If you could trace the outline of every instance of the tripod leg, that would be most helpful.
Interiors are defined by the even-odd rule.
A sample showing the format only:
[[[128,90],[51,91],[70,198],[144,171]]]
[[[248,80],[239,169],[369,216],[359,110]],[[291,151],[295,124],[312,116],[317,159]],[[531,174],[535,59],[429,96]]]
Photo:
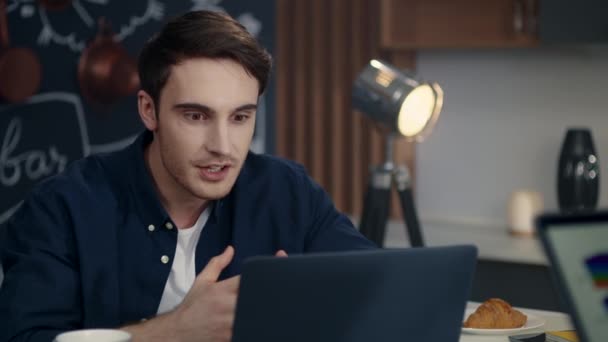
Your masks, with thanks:
[[[397,185],[397,190],[401,204],[402,211],[408,234],[411,246],[414,247],[424,247],[424,242],[415,206],[412,192],[410,184],[409,173],[407,169],[402,166],[397,169],[395,173],[395,181]]]
[[[363,211],[359,227],[360,232],[378,246],[383,247],[384,243],[386,224],[388,219],[390,204],[391,181],[392,171],[381,169],[373,170],[365,197]]]

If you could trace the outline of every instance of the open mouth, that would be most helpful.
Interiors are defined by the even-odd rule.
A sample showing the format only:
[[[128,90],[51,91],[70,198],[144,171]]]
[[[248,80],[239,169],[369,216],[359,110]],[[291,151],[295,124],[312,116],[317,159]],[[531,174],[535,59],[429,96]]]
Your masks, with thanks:
[[[215,165],[211,166],[202,168],[205,169],[207,172],[216,173],[220,172],[229,166],[226,165]]]
[[[205,180],[215,182],[224,180],[227,176],[231,166],[230,164],[214,164],[214,165],[199,167],[200,176]]]

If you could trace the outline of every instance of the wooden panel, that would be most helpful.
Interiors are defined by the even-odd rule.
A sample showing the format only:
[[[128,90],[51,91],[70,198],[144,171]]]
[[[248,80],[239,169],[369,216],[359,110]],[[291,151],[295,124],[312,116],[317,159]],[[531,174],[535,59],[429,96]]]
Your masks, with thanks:
[[[371,58],[394,59],[407,67],[413,67],[413,54],[396,53],[391,55],[383,53],[378,46],[379,28],[379,3],[375,0],[277,0],[277,53],[275,57],[277,77],[277,109],[276,118],[277,154],[303,164],[309,171],[311,175],[331,196],[339,210],[356,216],[360,216],[371,165],[378,165],[384,161],[384,139],[368,118],[352,109],[351,94],[354,79]],[[413,165],[414,148],[400,142],[396,148],[398,161]],[[399,216],[395,207],[393,214]],[[404,58],[410,58],[407,64]]]
[[[294,62],[293,85],[295,91],[293,112],[294,128],[291,132],[294,136],[293,145],[295,149],[293,156],[297,160],[307,165],[311,162],[308,158],[309,154],[307,151],[310,141],[307,137],[311,131],[308,125],[309,107],[311,89],[310,84],[310,59],[306,51],[310,51],[310,41],[313,39],[309,33],[311,26],[311,7],[303,1],[294,1],[295,10],[292,22],[294,25],[294,36],[299,38],[294,41],[294,52],[296,52],[292,57]]]
[[[437,48],[456,47],[460,48],[475,47],[497,47],[532,46],[537,44],[536,26],[537,14],[536,0],[381,0],[381,43],[383,48],[394,49]]]
[[[350,153],[350,165],[352,165],[349,171],[352,178],[351,185],[351,194],[349,206],[351,213],[362,213],[364,191],[367,181],[367,162],[363,155],[368,155],[369,153],[361,153],[369,147],[364,144],[363,138],[364,130],[364,119],[361,113],[357,112],[351,112],[351,132],[349,146],[351,146]],[[362,38],[352,40],[350,52],[352,58],[350,68],[351,83],[353,82],[356,75],[362,70],[369,60],[369,54],[367,45],[363,43],[370,40],[364,35],[369,34],[368,25],[369,17],[364,7],[366,1],[362,0],[353,0],[350,24],[350,30],[354,36]]]
[[[331,47],[329,52],[328,61],[331,65],[330,76],[330,80],[331,106],[329,120],[331,136],[330,141],[331,156],[330,160],[331,170],[331,178],[330,189],[335,201],[346,204],[344,200],[346,196],[346,189],[344,185],[345,175],[344,170],[346,170],[345,159],[347,152],[345,148],[345,131],[350,128],[345,119],[347,112],[345,101],[351,87],[345,80],[344,63],[347,57],[348,39],[347,35],[346,18],[347,14],[341,11],[348,8],[348,0],[330,0],[330,18],[332,18],[332,24],[329,31]]]
[[[368,42],[368,48],[372,53],[371,58],[379,58],[385,60],[387,57],[380,48],[378,38],[380,35],[380,9],[378,1],[371,0],[366,5],[366,12],[369,17],[368,25],[365,29],[369,31]],[[366,133],[369,137],[369,147],[368,154],[369,158],[366,160],[367,168],[366,172],[369,174],[370,165],[373,166],[379,165],[385,161],[385,140],[379,130],[375,127],[375,123],[366,118],[365,122],[365,126],[370,128]]]
[[[290,74],[292,66],[290,62],[292,59],[292,46],[293,40],[291,39],[292,33],[290,22],[292,15],[292,4],[288,1],[276,1],[277,25],[277,29],[276,33],[277,41],[275,61],[277,95],[276,98],[276,107],[277,115],[275,116],[276,138],[276,154],[284,156],[288,156],[292,154],[289,148],[290,144],[289,138],[290,126],[289,121],[290,115],[283,115],[293,108],[291,101],[291,92],[285,91],[290,85]]]
[[[329,40],[327,34],[329,24],[328,7],[328,2],[325,0],[312,0],[312,15],[316,20],[316,24],[312,26],[312,42],[310,51],[311,67],[311,87],[315,90],[311,92],[311,111],[309,115],[312,120],[311,127],[311,140],[309,141],[311,154],[310,169],[311,173],[320,184],[327,184],[329,176],[325,169],[324,157],[328,144],[329,136],[323,131],[326,124],[329,105],[328,89],[330,64],[325,61],[326,54],[329,48]]]

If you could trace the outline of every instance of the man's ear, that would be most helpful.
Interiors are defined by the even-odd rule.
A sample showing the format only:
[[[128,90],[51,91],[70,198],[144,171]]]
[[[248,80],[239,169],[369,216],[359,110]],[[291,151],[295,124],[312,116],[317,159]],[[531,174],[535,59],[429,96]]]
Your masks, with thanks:
[[[154,102],[152,98],[148,93],[143,90],[139,90],[137,96],[138,94],[138,109],[139,115],[143,123],[147,129],[153,132],[157,129],[158,125],[158,120],[155,106]]]

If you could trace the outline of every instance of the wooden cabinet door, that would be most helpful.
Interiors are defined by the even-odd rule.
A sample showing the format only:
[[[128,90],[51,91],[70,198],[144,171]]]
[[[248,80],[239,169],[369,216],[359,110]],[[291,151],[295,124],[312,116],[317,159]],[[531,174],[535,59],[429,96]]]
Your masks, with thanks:
[[[380,39],[382,48],[389,49],[453,48],[498,47],[533,46],[537,44],[537,4],[539,0],[381,0],[381,6],[380,16],[381,22]]]

